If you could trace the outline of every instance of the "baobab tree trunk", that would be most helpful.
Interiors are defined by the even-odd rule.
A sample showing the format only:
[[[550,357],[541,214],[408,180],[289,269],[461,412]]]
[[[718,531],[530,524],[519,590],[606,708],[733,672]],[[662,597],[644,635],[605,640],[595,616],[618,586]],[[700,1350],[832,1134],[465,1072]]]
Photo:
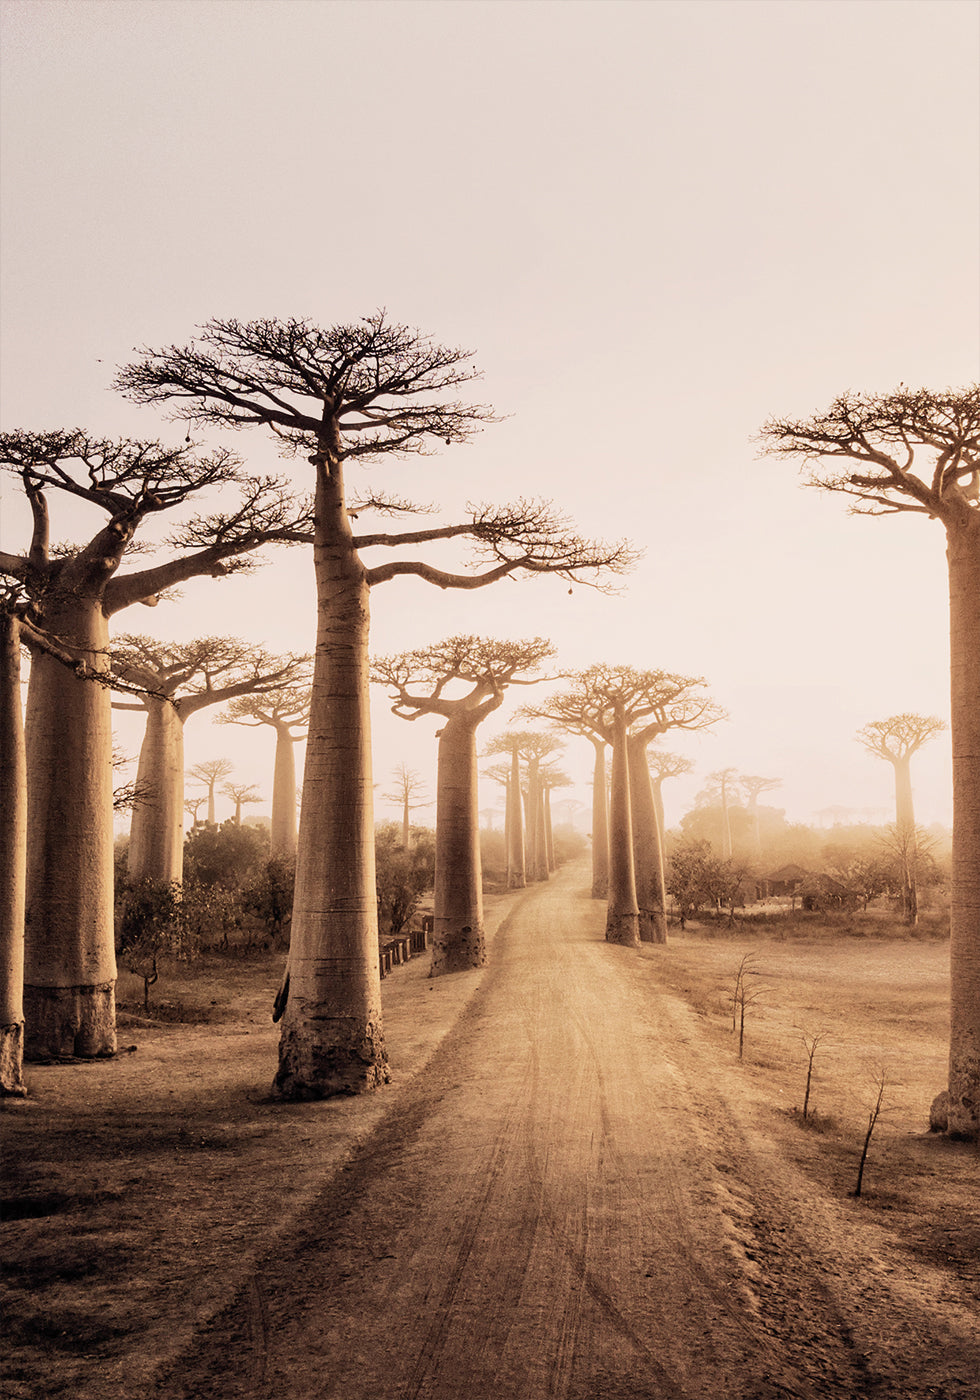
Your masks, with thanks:
[[[550,788],[544,787],[542,796],[543,800],[544,839],[547,868],[549,874],[556,869],[550,792]]]
[[[543,808],[543,786],[540,774],[540,758],[532,755],[527,761],[526,828],[526,877],[533,882],[548,879]]]
[[[973,512],[967,522],[948,528],[951,636],[951,726],[953,761],[953,828],[951,930],[951,1014],[948,1130],[964,1138],[976,1138],[980,1132],[980,699],[980,513]]]
[[[116,1050],[114,989],[116,978],[113,918],[112,751],[110,694],[100,683],[81,679],[55,658],[39,652],[31,667],[25,728],[28,781],[28,839],[25,928],[25,1054],[27,1058],[108,1056]],[[105,670],[108,647],[108,625],[99,601],[84,598],[50,611],[45,621],[54,636],[94,670]]]
[[[728,792],[726,782],[723,778],[721,785],[722,848],[722,860],[731,860],[733,853],[733,847]]]
[[[917,898],[916,871],[917,855],[913,799],[911,777],[911,755],[890,758],[894,768],[896,801],[896,833],[901,869],[903,920],[908,927],[917,926]]]
[[[627,741],[636,892],[639,915],[639,936],[641,941],[662,944],[667,942],[666,896],[663,858],[657,814],[647,757],[647,744],[637,737]]]
[[[340,462],[317,459],[315,562],[318,619],[311,712],[307,744],[288,973],[289,991],[283,1016],[275,1094],[286,1099],[311,1099],[371,1090],[389,1079],[381,1013],[369,703],[369,585],[355,549],[344,507]]]
[[[26,761],[20,689],[20,632],[16,619],[0,611],[0,1096],[24,1096],[27,1091],[23,1079],[24,1020],[23,1007],[27,807]]]
[[[547,833],[545,809],[545,786],[541,776],[539,761],[535,759],[529,769],[529,792],[532,792],[531,768],[534,776],[532,806],[534,828],[533,855],[531,877],[536,881],[547,881],[550,877],[547,849]]]
[[[276,744],[273,785],[270,837],[270,853],[273,858],[290,860],[295,857],[297,844],[296,795],[296,776],[294,742],[287,725],[278,724],[276,728]]]
[[[146,730],[140,752],[137,774],[138,791],[144,794],[133,809],[127,867],[131,879],[168,883],[182,881],[184,766],[183,723],[175,707],[167,701],[148,698]]]
[[[508,863],[508,888],[526,888],[525,848],[519,754],[515,748],[512,753],[511,774],[507,789]]]
[[[438,737],[436,839],[432,976],[477,967],[486,963],[479,836],[476,726],[465,712],[449,717]]]
[[[608,809],[606,774],[605,751],[606,746],[603,741],[592,739],[595,755],[593,782],[592,823],[592,899],[603,899],[608,896],[609,850]]]
[[[612,748],[611,783],[609,819],[609,859],[606,940],[628,946],[639,946],[639,920],[635,883],[628,764],[626,723],[621,707],[617,705]]]

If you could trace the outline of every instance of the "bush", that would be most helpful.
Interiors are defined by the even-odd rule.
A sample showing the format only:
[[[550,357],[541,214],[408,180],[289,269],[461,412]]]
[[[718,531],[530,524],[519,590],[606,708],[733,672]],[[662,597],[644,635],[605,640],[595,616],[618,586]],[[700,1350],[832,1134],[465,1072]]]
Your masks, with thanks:
[[[377,825],[375,833],[376,873],[379,908],[379,923],[395,934],[401,932],[417,909],[423,895],[433,888],[435,864],[435,839],[433,831],[423,828],[411,827],[411,845],[407,851],[401,846],[402,830],[400,823],[387,822]]]
[[[255,917],[272,936],[277,947],[287,946],[292,913],[295,878],[295,861],[281,858],[271,858],[255,873],[243,892],[242,899],[245,911]]]
[[[184,885],[220,886],[226,889],[239,890],[245,887],[264,863],[269,860],[270,843],[268,830],[260,827],[236,824],[232,819],[219,825],[205,823],[195,827],[187,834],[184,847]]]

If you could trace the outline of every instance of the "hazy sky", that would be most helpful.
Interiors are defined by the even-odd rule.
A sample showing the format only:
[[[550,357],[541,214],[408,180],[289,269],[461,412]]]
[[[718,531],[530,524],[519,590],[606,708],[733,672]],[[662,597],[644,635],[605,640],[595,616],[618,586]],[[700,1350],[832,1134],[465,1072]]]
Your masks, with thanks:
[[[467,501],[548,496],[592,536],[630,536],[647,553],[618,598],[543,580],[446,595],[412,579],[385,584],[373,596],[375,652],[421,646],[455,632],[551,638],[566,669],[604,660],[704,675],[731,718],[711,736],[670,745],[696,759],[697,772],[667,789],[667,821],[675,823],[714,768],[783,778],[770,800],[799,821],[835,804],[889,819],[892,771],[853,742],[857,727],[901,710],[946,715],[948,698],[944,532],[922,518],[854,519],[845,499],[802,488],[793,466],[759,459],[752,438],[766,418],[819,411],[841,391],[966,385],[980,365],[980,44],[973,0],[153,0],[2,0],[2,419],[4,428],[85,427],[98,434],[180,438],[184,430],[108,391],[114,370],[140,346],[184,342],[207,317],[308,316],[327,326],[386,307],[390,317],[474,350],[485,377],[476,395],[506,417],[470,446],[372,469],[371,481],[458,514]],[[122,614],[118,629],[171,638],[233,632],[281,651],[312,648],[312,562],[292,550],[248,579],[186,587],[185,603]],[[270,791],[272,734],[212,726],[206,711],[187,725],[187,762],[227,753],[242,778]],[[403,759],[434,784],[435,720],[397,721],[377,696],[374,770],[380,794]],[[950,820],[949,741],[941,737],[915,760],[918,819]],[[230,440],[257,470],[283,470],[272,444],[255,431]],[[3,484],[3,547],[20,551],[27,542],[20,500]],[[571,741],[565,767],[584,782],[592,749]],[[54,535],[76,539],[92,522],[62,511]],[[127,715],[119,726],[126,749],[137,751],[139,731]],[[483,733],[497,733],[526,690]]]

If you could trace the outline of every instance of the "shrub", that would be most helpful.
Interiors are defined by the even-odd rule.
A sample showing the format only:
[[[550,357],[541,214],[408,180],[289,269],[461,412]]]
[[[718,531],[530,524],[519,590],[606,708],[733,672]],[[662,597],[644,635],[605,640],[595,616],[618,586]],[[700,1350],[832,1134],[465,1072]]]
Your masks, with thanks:
[[[411,845],[406,851],[401,844],[402,830],[400,823],[386,822],[378,825],[375,832],[376,872],[380,924],[388,928],[393,935],[399,933],[411,919],[425,893],[433,888],[435,865],[435,834],[426,828],[411,828]]]

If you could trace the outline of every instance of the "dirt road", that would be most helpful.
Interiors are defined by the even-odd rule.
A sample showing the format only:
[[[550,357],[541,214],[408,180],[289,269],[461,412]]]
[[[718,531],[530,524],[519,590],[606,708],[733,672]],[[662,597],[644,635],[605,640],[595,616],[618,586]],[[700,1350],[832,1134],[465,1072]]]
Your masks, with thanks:
[[[655,949],[643,956],[602,942],[601,906],[583,896],[580,867],[522,896],[496,936],[490,968],[467,1011],[422,1075],[256,1270],[241,1293],[159,1383],[159,1396],[329,1400],[728,1400],[784,1396],[966,1399],[980,1395],[980,1352],[976,1315],[946,1279],[912,1271],[855,1202],[821,1197],[759,1125],[761,1110],[737,1065],[723,1065],[698,1036],[694,1012],[657,985]]]

